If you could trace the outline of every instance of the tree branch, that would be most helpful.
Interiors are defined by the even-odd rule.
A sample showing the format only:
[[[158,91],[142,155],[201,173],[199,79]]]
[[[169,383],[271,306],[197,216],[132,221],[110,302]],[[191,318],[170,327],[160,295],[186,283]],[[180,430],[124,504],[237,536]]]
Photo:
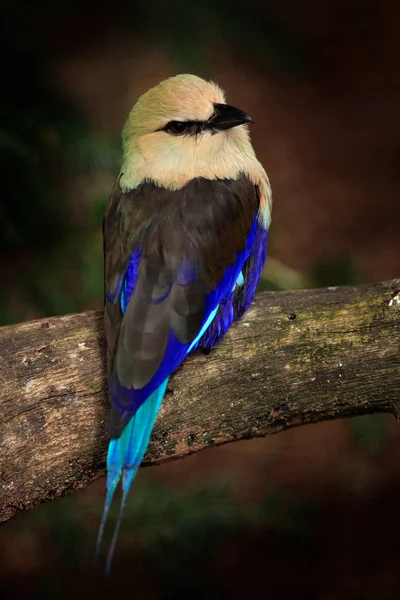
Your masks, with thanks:
[[[145,461],[150,464],[187,455],[208,446],[274,433],[292,426],[337,417],[382,411],[400,416],[400,362],[399,357],[400,279],[389,282],[367,286],[258,294],[252,308],[208,357],[198,353],[188,359],[173,377],[159,415]],[[89,312],[8,326],[0,329],[0,516],[0,521],[5,521],[20,511],[84,487],[104,472],[106,447],[105,420],[107,409],[102,318],[101,312]]]

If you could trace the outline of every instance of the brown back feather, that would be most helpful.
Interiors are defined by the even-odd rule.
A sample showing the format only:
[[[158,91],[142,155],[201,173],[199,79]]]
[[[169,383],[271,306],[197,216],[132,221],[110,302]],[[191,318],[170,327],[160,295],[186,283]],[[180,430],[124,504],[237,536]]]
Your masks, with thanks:
[[[117,377],[124,387],[140,389],[148,383],[157,371],[164,354],[170,328],[181,343],[191,343],[198,333],[204,318],[204,296],[215,289],[223,277],[226,269],[235,263],[238,252],[244,248],[259,206],[258,196],[255,186],[243,175],[237,180],[209,180],[201,178],[193,180],[180,190],[167,190],[147,181],[131,192],[123,193],[117,183],[110,199],[104,227],[105,251],[106,293],[114,293],[119,280],[126,270],[133,251],[140,245],[142,257],[136,285],[125,314],[121,312],[118,293],[114,302],[106,300],[104,317],[108,351],[108,373]],[[187,262],[191,267],[194,276],[189,280],[189,273],[181,275]],[[179,281],[178,273],[183,281]]]

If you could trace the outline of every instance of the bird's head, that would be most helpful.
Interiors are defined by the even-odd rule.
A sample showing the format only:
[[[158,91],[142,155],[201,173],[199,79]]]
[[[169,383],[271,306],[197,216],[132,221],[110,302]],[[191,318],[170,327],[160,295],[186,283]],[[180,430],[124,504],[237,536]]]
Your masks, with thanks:
[[[124,160],[121,179],[123,187],[134,187],[145,179],[151,179],[163,185],[177,189],[194,177],[222,178],[235,176],[244,168],[244,163],[255,160],[254,153],[250,142],[247,124],[252,122],[251,117],[245,112],[226,103],[223,91],[215,84],[193,75],[178,75],[162,82],[142,95],[134,106],[125,125],[123,134]]]

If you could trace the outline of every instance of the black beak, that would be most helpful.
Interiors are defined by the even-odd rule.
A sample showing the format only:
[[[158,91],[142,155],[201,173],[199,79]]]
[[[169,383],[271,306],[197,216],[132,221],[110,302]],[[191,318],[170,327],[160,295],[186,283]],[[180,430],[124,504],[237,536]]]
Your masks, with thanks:
[[[215,130],[224,130],[247,123],[253,123],[252,118],[245,112],[230,105],[214,103],[214,113],[207,123]]]

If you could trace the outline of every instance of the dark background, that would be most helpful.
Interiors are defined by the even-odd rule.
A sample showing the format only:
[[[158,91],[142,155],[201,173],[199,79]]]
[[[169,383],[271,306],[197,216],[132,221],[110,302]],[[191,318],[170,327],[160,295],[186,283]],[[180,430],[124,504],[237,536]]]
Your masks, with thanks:
[[[252,138],[258,155],[270,175],[275,201],[264,288],[278,289],[379,281],[399,276],[400,174],[400,48],[399,44],[400,6],[390,2],[337,0],[236,1],[216,0],[190,4],[179,0],[61,2],[9,0],[2,5],[0,24],[1,89],[0,100],[0,165],[2,176],[0,212],[0,324],[102,307],[102,273],[101,223],[108,194],[120,167],[120,130],[136,97],[163,78],[184,71],[214,79],[226,90],[228,102],[247,110],[253,117]],[[241,598],[249,596],[327,600],[400,597],[400,431],[391,416],[377,415],[302,427],[270,437],[207,450],[182,461],[140,471],[133,487],[110,582],[92,564],[94,542],[104,495],[104,479],[75,496],[38,507],[0,527],[0,598],[106,598],[121,593],[133,598]]]

